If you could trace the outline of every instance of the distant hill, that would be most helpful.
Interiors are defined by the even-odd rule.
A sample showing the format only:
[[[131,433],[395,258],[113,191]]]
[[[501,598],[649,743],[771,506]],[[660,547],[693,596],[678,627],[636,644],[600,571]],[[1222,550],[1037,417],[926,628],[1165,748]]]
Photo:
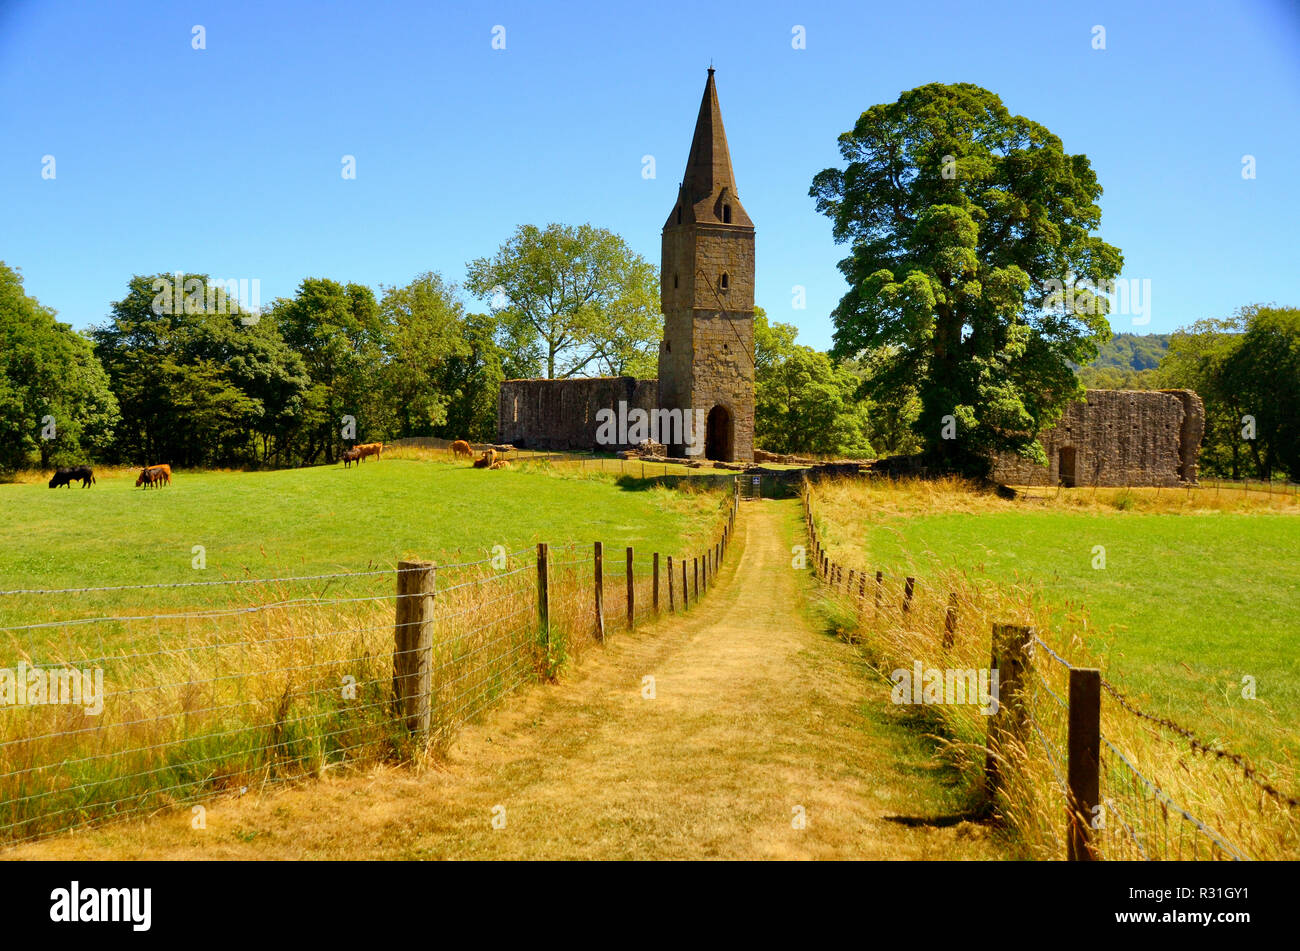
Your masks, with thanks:
[[[1143,334],[1121,333],[1115,335],[1109,343],[1101,347],[1098,358],[1087,366],[1097,369],[1144,370],[1154,369],[1167,352],[1171,334]]]

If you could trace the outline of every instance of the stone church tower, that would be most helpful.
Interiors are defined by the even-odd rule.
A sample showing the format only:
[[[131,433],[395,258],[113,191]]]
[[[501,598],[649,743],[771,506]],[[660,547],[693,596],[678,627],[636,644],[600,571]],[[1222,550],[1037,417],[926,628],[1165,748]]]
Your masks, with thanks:
[[[662,231],[661,309],[666,321],[659,354],[658,401],[661,409],[695,410],[694,418],[707,421],[703,424],[704,456],[717,460],[752,461],[754,437],[754,308],[755,230],[738,197],[714,80],[714,70],[710,67],[686,167],[677,200]],[[683,455],[684,445],[669,445],[671,454]]]

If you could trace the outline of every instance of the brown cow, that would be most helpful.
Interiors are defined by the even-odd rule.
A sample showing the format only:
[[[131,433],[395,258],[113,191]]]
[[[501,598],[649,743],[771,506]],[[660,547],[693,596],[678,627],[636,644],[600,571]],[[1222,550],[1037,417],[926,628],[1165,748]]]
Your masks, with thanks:
[[[362,459],[362,455],[359,449],[352,449],[343,452],[341,459],[344,465],[347,469],[353,461],[359,465]]]
[[[171,477],[170,465],[163,464],[144,468],[137,479],[136,487],[144,486],[147,488],[155,486],[170,485]]]
[[[463,440],[457,440],[451,443],[450,448],[455,457],[458,458],[463,456],[467,458],[472,458],[473,454],[473,449],[467,441]]]
[[[497,461],[498,455],[495,449],[489,448],[483,454],[480,459],[474,462],[473,466],[476,468],[490,469]]]
[[[361,458],[372,455],[379,459],[383,448],[383,443],[369,443],[355,446],[354,449],[361,453]]]

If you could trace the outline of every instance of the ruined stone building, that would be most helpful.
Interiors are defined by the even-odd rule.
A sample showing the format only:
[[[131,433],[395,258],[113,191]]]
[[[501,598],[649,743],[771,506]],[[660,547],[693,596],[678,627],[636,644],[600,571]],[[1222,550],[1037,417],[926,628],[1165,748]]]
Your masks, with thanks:
[[[1013,454],[1000,454],[994,461],[993,478],[1008,485],[1123,486],[1171,486],[1196,482],[1199,450],[1205,423],[1203,403],[1192,390],[1136,391],[1113,390],[1087,390],[1084,401],[1070,404],[1058,424],[1039,437],[1050,462],[1045,468]]]
[[[640,410],[663,421],[654,434],[672,455],[701,455],[715,460],[752,461],[754,431],[754,322],[755,229],[738,196],[714,80],[714,70],[710,67],[682,182],[661,234],[661,310],[665,318],[657,380],[636,380],[629,377],[561,380],[511,380],[501,384],[498,407],[498,441],[528,448],[549,449],[623,449],[640,441],[623,427],[618,430],[624,441],[598,437],[600,411]],[[687,432],[669,428],[670,413],[687,422]]]

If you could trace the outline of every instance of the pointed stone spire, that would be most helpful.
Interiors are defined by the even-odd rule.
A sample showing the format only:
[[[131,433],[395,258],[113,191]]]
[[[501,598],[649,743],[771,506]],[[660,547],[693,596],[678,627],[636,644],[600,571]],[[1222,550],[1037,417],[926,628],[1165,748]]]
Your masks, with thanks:
[[[677,211],[682,211],[680,224],[695,223],[725,224],[753,228],[752,223],[739,201],[714,78],[714,69],[710,65],[679,196],[679,201],[665,226],[677,225]]]

